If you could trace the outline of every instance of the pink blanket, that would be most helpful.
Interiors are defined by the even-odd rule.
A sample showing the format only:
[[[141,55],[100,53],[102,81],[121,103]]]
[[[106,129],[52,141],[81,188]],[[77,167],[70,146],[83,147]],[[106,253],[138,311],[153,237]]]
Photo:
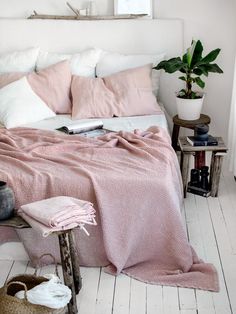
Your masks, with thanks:
[[[17,207],[35,201],[50,197],[61,195],[71,196],[92,202],[97,212],[97,218],[98,226],[90,229],[91,237],[84,236],[78,233],[77,237],[82,265],[108,265],[107,270],[115,274],[122,272],[145,282],[218,291],[218,280],[215,268],[210,264],[204,263],[198,259],[188,242],[182,223],[180,210],[182,201],[182,186],[177,158],[170,144],[169,135],[161,128],[154,127],[147,132],[134,134],[126,132],[111,133],[97,139],[88,139],[78,136],[69,136],[50,131],[44,131],[20,128],[0,131],[0,159],[1,163],[0,180],[7,181],[14,191],[16,198]],[[54,255],[57,249],[55,239],[46,242],[39,238],[29,228],[19,232],[28,252],[32,258],[49,249]],[[34,246],[36,242],[40,241],[41,245]]]
[[[21,206],[18,213],[32,228],[40,233],[44,237],[46,237],[52,233],[56,231],[60,231],[64,230],[73,229],[79,226],[88,236],[89,234],[84,226],[85,224],[96,225],[95,216],[95,210],[92,203],[74,198],[66,196],[58,196],[46,199]]]

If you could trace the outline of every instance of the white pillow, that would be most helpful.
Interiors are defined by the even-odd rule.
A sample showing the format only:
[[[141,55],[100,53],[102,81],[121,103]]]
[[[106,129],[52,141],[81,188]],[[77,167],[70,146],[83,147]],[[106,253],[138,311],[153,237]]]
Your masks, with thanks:
[[[48,118],[56,116],[55,114],[34,92],[31,88],[25,76],[22,78],[0,89],[0,123],[4,125],[6,128],[10,128],[20,126],[24,124],[35,122]]]
[[[97,48],[93,48],[93,49],[86,50],[78,54],[72,55],[71,62],[71,67],[72,75],[82,76],[91,77],[95,77],[95,69],[98,62],[103,52],[102,50]]]
[[[100,58],[102,51],[101,49],[93,48],[81,52],[77,54],[69,55],[71,54],[60,54],[40,51],[37,62],[36,67],[37,71],[38,71],[45,68],[49,66],[57,63],[63,60],[69,60],[70,58],[71,67],[71,71],[73,75],[83,76],[88,77],[95,77],[95,68],[97,63]]]
[[[69,54],[62,54],[46,52],[40,50],[37,61],[36,62],[36,71],[38,71],[48,67],[61,61],[67,60],[71,58],[71,55]]]
[[[18,51],[6,54],[0,56],[0,73],[19,72],[30,72],[35,70],[36,63],[39,51],[39,48],[31,48],[26,50],[20,51]]]
[[[104,77],[125,70],[142,66],[151,63],[155,66],[164,59],[165,55],[164,53],[160,54],[145,54],[123,55],[124,54],[106,52],[100,59],[96,67],[96,75],[99,77]],[[152,83],[153,93],[157,96],[159,88],[160,71],[154,70],[152,72]]]

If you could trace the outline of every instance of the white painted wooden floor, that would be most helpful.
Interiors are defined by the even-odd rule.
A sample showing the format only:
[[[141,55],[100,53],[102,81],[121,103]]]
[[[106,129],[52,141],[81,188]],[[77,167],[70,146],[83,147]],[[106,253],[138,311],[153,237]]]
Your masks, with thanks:
[[[221,180],[220,194],[218,198],[207,198],[199,197],[189,194],[184,204],[183,217],[186,226],[186,230],[190,241],[200,257],[206,261],[214,263],[218,270],[221,289],[219,293],[214,293],[191,289],[156,286],[142,283],[132,279],[122,274],[116,278],[107,274],[101,268],[82,268],[83,284],[83,288],[77,300],[78,304],[79,314],[199,314],[225,314],[236,313],[236,183],[231,175],[225,173]],[[4,260],[0,260],[0,286],[2,286],[7,278],[19,273],[30,272],[34,270],[25,262]],[[52,265],[42,268],[41,272],[47,273],[52,270]]]

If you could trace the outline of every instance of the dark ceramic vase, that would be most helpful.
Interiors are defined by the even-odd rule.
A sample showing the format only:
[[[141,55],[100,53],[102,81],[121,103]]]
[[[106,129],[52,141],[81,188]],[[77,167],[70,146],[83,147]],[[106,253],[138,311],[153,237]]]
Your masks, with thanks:
[[[7,186],[6,182],[2,181],[0,181],[0,220],[8,219],[9,218],[13,215],[14,211],[15,201],[14,194],[11,188]]]

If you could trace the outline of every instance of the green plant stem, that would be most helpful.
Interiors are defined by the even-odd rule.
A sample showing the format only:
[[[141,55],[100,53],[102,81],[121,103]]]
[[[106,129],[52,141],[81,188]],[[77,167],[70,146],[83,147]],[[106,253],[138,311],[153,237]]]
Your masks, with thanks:
[[[189,71],[187,74],[186,87],[187,91],[186,94],[188,98],[190,98],[192,91],[192,81],[191,74]]]

